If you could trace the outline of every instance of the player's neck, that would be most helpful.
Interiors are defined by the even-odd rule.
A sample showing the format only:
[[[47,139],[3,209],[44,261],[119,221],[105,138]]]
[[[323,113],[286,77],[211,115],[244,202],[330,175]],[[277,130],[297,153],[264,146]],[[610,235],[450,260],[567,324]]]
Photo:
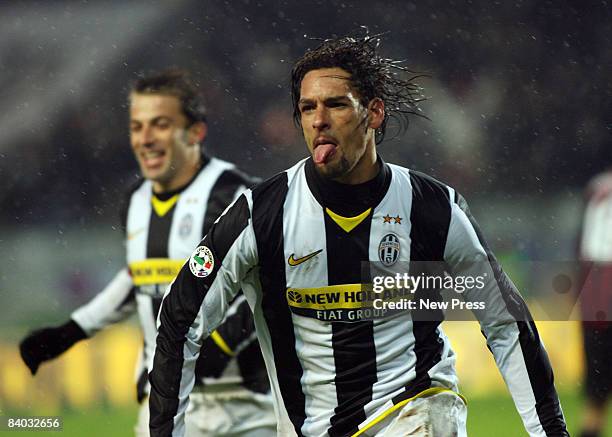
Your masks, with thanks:
[[[309,189],[315,198],[323,207],[331,209],[335,213],[345,217],[352,217],[360,214],[369,208],[373,208],[377,206],[386,194],[391,180],[391,172],[388,166],[379,155],[376,163],[377,169],[377,175],[372,179],[360,184],[346,184],[335,182],[334,180],[323,177],[317,170],[312,160],[307,161],[305,168],[306,178]]]

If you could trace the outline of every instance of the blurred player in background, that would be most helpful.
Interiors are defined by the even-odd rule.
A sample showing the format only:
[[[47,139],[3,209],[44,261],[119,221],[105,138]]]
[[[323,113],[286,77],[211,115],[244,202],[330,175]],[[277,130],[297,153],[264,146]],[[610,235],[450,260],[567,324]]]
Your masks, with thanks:
[[[103,328],[124,319],[137,311],[144,336],[144,345],[137,382],[137,399],[142,403],[135,431],[137,436],[148,436],[148,372],[151,368],[156,334],[156,320],[164,292],[196,245],[227,206],[253,181],[229,163],[206,155],[201,145],[207,134],[205,107],[196,87],[185,71],[170,70],[137,79],[129,95],[130,141],[143,178],[129,193],[125,212],[122,218],[126,232],[127,264],[95,298],[72,313],[71,317],[64,325],[40,329],[30,334],[20,344],[21,357],[34,375],[41,363],[56,357],[79,341],[90,337]],[[271,436],[275,434],[276,427],[265,367],[255,335],[252,314],[244,297],[240,295],[228,303],[225,321],[209,336],[196,367],[197,379],[186,418],[187,434],[195,436]]]
[[[241,289],[253,304],[254,318],[277,405],[279,436],[466,436],[466,401],[458,392],[454,353],[440,326],[444,316],[443,311],[405,311],[374,320],[358,305],[357,296],[367,295],[368,278],[362,274],[362,262],[374,262],[389,267],[399,261],[410,264],[410,270],[427,261],[453,277],[481,277],[484,285],[466,290],[461,296],[471,304],[484,304],[486,311],[476,311],[482,330],[530,436],[568,436],[548,357],[526,304],[489,249],[462,196],[452,188],[424,174],[384,162],[376,152],[390,116],[406,124],[409,114],[418,113],[419,89],[411,80],[401,78],[406,69],[397,61],[379,56],[379,37],[329,39],[299,59],[292,70],[293,109],[311,156],[246,192],[219,219],[179,273],[163,300],[151,381],[151,434],[156,437],[182,435],[182,415],[186,404],[202,334],[212,331],[221,322],[226,303]],[[417,289],[415,299],[439,298],[440,289]]]
[[[612,170],[595,177],[588,186],[586,194],[587,200],[580,243],[580,256],[586,276],[580,296],[583,325],[583,335],[585,355],[585,403],[580,437],[601,437],[605,428],[605,422],[609,397],[612,389],[612,307]]]

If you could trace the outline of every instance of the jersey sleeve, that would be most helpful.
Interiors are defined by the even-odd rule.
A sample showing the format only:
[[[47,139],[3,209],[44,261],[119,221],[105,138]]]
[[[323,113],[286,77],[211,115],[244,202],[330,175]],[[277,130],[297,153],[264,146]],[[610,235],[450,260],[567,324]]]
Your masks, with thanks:
[[[168,289],[164,297],[158,319],[158,332],[152,370],[149,376],[151,386],[150,403],[150,436],[184,435],[184,416],[189,396],[195,381],[195,366],[203,340],[212,334],[221,323],[240,288],[241,281],[257,263],[257,253],[249,203],[250,191],[239,197],[218,219]]]
[[[557,394],[554,386],[553,373],[547,354],[539,336],[536,326],[524,300],[512,282],[505,273],[490,250],[469,210],[465,201],[460,195],[456,194],[451,209],[451,217],[444,257],[453,275],[471,276],[484,278],[481,287],[476,287],[464,293],[465,300],[484,304],[484,309],[474,310],[484,336],[509,390],[526,429],[530,436],[569,436]]]
[[[71,319],[74,320],[89,337],[108,325],[122,321],[135,312],[136,306],[134,289],[132,280],[126,268],[119,271],[107,286],[89,302],[75,310],[71,315]]]

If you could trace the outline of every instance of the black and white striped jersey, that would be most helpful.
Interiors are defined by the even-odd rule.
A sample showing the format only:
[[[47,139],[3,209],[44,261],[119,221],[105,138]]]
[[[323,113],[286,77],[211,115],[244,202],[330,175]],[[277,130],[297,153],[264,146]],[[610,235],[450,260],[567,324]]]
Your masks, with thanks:
[[[148,392],[147,369],[151,369],[155,343],[157,316],[164,292],[196,245],[222,212],[251,182],[247,177],[236,170],[234,165],[218,159],[203,157],[204,165],[194,178],[184,187],[171,193],[153,194],[151,181],[143,181],[129,196],[125,225],[126,231],[127,267],[119,272],[107,287],[91,301],[73,313],[71,318],[90,336],[107,325],[122,320],[137,311],[144,338],[144,347],[138,370],[138,395],[140,399]],[[198,381],[207,385],[216,384],[231,385],[242,384],[257,391],[267,391],[267,380],[262,357],[256,342],[251,312],[242,295],[233,301],[227,314],[227,322],[219,327],[208,340],[208,352],[201,357],[202,364],[198,366]]]
[[[419,320],[406,310],[386,319],[368,320],[353,310],[356,295],[362,288],[362,261],[390,263],[432,261],[445,262],[451,275],[471,274],[485,265],[487,281],[482,289],[465,291],[464,300],[491,302],[496,314],[479,314],[482,330],[530,436],[568,435],[553,381],[552,370],[537,331],[524,302],[487,247],[462,197],[449,187],[425,175],[397,166],[381,162],[381,170],[375,180],[352,187],[320,178],[310,158],[245,192],[219,219],[183,267],[164,298],[159,318],[159,330],[151,379],[151,431],[154,436],[181,435],[186,399],[194,381],[193,371],[202,340],[216,328],[234,295],[241,287],[254,313],[255,325],[275,397],[280,436],[349,436],[367,432],[409,399],[433,386],[457,390],[454,353],[437,320]]]

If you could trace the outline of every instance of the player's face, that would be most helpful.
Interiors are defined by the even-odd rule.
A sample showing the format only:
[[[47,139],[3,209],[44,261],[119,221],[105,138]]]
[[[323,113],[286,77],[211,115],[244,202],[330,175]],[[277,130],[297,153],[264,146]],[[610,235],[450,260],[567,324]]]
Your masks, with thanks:
[[[345,183],[355,184],[367,181],[375,176],[377,169],[374,130],[381,125],[384,114],[384,103],[379,99],[372,99],[367,108],[362,105],[356,92],[351,86],[349,73],[339,68],[325,68],[308,72],[304,77],[301,84],[300,100],[298,106],[301,116],[301,122],[304,137],[317,169],[324,176]]]
[[[130,139],[132,148],[141,170],[143,177],[153,181],[154,190],[158,192],[171,190],[179,187],[189,181],[197,169],[200,153],[198,144],[201,139],[196,131],[203,126],[187,127],[188,121],[182,111],[179,99],[175,96],[159,94],[144,94],[132,93],[130,97]],[[195,125],[203,125],[201,122]]]

